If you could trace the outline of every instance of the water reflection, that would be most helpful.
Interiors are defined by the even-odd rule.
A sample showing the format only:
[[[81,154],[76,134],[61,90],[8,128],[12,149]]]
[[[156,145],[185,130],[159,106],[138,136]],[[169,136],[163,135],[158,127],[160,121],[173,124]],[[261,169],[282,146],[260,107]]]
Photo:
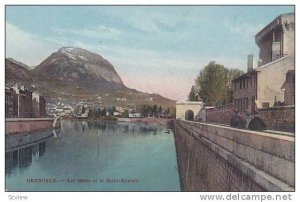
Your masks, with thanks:
[[[14,147],[19,144],[19,138],[6,140],[6,161],[5,167],[6,179],[6,186],[8,190],[37,191],[58,190],[97,191],[127,191],[166,191],[179,190],[179,184],[178,171],[174,169],[177,165],[173,135],[168,128],[164,126],[150,125],[139,123],[125,123],[87,121],[75,120],[66,120],[62,122],[62,126],[60,131],[52,131],[48,134],[39,135],[44,139],[36,142],[37,134],[22,138],[22,143],[28,143],[33,139],[36,143],[16,148]],[[120,179],[119,178],[139,179],[139,184],[111,184],[107,183],[99,184],[53,184],[50,186],[46,184],[29,184],[25,181],[29,176],[35,178],[55,178],[59,180],[68,178],[73,179],[83,178],[87,179],[102,178]]]
[[[22,170],[30,166],[32,163],[33,156],[35,156],[42,157],[44,154],[46,150],[46,141],[44,141],[39,143],[22,148],[21,148],[8,152],[5,153],[5,173],[7,174],[11,174],[14,169],[18,168]]]

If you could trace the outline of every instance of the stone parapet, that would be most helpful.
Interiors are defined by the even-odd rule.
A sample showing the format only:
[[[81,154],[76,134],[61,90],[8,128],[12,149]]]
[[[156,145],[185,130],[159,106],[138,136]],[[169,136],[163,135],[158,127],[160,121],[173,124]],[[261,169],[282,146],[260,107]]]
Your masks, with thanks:
[[[233,175],[240,175],[251,181],[262,190],[269,191],[289,191],[294,190],[295,180],[295,156],[294,137],[268,133],[237,129],[218,125],[185,121],[177,120],[175,126],[175,137],[177,144],[183,139],[190,141],[187,145],[189,152],[197,152],[204,149],[214,154],[216,158],[222,158],[219,162],[223,168]],[[248,187],[252,183],[248,182],[239,188],[235,184],[236,188],[230,191],[252,191],[257,189]],[[236,183],[243,183],[240,177],[236,176]],[[217,190],[213,187],[208,191],[219,191],[220,186]],[[192,148],[188,145],[199,145]],[[182,151],[178,150],[180,156],[182,156]],[[223,166],[230,163],[228,168]],[[236,171],[232,174],[232,169]],[[212,166],[211,169],[217,169]],[[225,182],[224,186],[227,186]],[[199,191],[204,191],[200,189]]]

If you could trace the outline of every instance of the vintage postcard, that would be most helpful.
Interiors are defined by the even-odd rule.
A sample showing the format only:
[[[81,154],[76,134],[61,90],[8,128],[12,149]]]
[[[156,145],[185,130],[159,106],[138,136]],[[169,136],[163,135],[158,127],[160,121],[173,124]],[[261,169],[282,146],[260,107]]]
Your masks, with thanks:
[[[279,197],[289,197],[288,192],[295,192],[295,5],[87,5],[5,5],[5,192],[215,192],[286,192]],[[228,197],[222,200],[236,200]]]

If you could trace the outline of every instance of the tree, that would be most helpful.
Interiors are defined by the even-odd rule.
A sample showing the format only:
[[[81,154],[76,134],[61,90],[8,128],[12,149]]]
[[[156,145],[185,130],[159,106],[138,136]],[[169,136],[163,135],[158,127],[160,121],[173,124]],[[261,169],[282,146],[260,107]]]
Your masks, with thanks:
[[[88,113],[89,118],[99,118],[101,113],[101,109],[97,106],[92,106],[89,110],[89,115]]]
[[[122,112],[121,117],[124,118],[128,118],[129,116],[129,111],[128,110],[124,110],[126,111]]]
[[[116,112],[117,111],[115,106],[112,107],[112,112]]]
[[[104,107],[100,112],[100,116],[103,117],[107,116],[106,115],[106,109]]]
[[[194,85],[191,87],[191,90],[189,94],[188,99],[190,101],[198,101],[198,98]]]
[[[149,111],[149,106],[147,105],[143,105],[140,110],[141,115],[145,117],[148,117],[150,110]]]
[[[165,112],[167,115],[170,114],[170,109],[168,107]]]
[[[86,110],[86,109],[83,104],[82,107],[81,114],[84,114]]]
[[[157,105],[153,105],[152,112],[153,117],[157,117]]]
[[[233,93],[231,83],[233,79],[239,76],[243,73],[241,70],[235,69],[228,69],[221,65],[214,62],[210,62],[203,70],[201,70],[198,76],[195,81],[195,86],[197,90],[197,93],[203,102],[207,105],[219,105],[229,103],[231,103],[233,99]]]
[[[112,116],[114,115],[114,112],[116,112],[116,109],[114,105],[113,107],[109,107],[108,106],[107,111],[111,117]]]

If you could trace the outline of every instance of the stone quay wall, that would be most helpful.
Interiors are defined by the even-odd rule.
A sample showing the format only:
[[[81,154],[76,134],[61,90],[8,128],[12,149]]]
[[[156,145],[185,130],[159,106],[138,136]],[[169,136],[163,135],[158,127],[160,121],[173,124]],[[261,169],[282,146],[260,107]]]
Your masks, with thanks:
[[[183,191],[294,191],[295,179],[295,156],[294,137],[285,136],[253,131],[236,129],[224,126],[189,121],[177,120],[174,123],[174,131],[181,183]]]
[[[5,121],[5,134],[9,134],[22,133],[30,132],[47,129],[53,128],[53,126],[52,125],[55,119],[53,118],[6,118]]]

